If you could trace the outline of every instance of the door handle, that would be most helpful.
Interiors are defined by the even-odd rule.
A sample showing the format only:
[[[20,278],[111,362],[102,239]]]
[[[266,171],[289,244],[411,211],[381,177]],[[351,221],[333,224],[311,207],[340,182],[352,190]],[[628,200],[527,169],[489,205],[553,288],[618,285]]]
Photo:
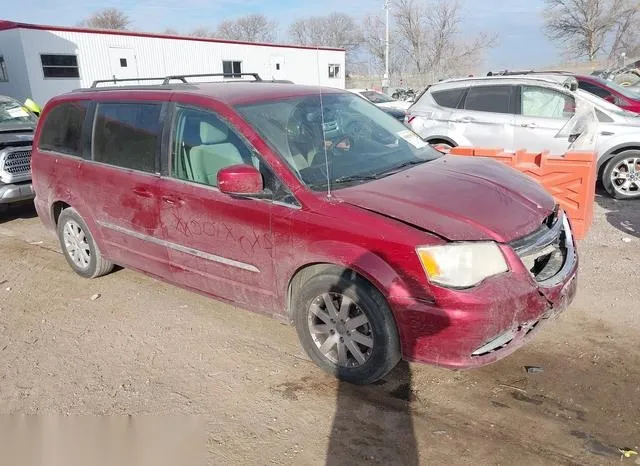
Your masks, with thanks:
[[[136,196],[146,198],[152,198],[153,196],[152,192],[144,188],[135,188],[134,187],[133,192]]]
[[[521,127],[526,128],[536,128],[537,126],[537,124],[535,123],[525,123],[521,124]]]
[[[161,198],[164,203],[174,206],[182,205],[185,204],[183,200],[177,197],[169,195],[163,195]]]
[[[458,119],[455,121],[462,123],[469,123],[475,121],[473,118],[469,117],[463,117]]]

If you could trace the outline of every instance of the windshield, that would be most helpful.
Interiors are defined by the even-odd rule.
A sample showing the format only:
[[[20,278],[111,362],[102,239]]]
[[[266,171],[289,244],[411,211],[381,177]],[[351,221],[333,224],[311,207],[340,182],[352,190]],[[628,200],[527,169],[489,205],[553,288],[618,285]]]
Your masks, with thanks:
[[[396,100],[380,92],[374,91],[363,91],[359,93],[370,101],[375,104],[387,103],[396,102]]]
[[[602,111],[619,116],[626,117],[632,117],[637,116],[637,114],[623,109],[595,95],[583,90],[579,89],[576,92],[579,96],[588,101]]]
[[[621,94],[627,98],[634,100],[640,100],[640,92],[630,88],[622,86],[614,81],[608,81],[600,78],[596,78],[597,81],[606,86],[616,91]]]
[[[314,190],[328,190],[328,181],[332,190],[390,175],[399,171],[437,158],[442,155],[396,119],[360,97],[349,93],[328,93],[321,97],[320,94],[238,106],[237,109],[243,116],[280,155],[304,184]]]
[[[36,116],[27,110],[18,102],[12,99],[4,97],[5,98],[0,98],[0,127],[6,126],[10,126],[23,123],[31,124],[35,124],[37,120]]]

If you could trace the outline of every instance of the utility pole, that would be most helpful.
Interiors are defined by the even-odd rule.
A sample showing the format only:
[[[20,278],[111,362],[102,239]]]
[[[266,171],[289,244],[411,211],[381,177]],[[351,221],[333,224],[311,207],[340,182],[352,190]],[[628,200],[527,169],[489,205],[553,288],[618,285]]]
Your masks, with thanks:
[[[385,42],[385,71],[384,76],[382,82],[382,90],[385,94],[389,92],[390,79],[389,81],[389,18],[390,0],[385,0],[384,6],[386,13],[386,19]]]

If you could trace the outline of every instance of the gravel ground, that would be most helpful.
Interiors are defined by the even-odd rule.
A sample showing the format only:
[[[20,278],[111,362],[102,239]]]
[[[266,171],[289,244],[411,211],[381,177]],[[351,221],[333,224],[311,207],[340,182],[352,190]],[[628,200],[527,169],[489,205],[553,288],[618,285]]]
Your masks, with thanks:
[[[27,414],[155,415],[163,419],[174,442],[155,440],[153,451],[169,451],[178,439],[190,432],[180,415],[195,415],[204,441],[198,442],[209,464],[574,464],[620,464],[619,447],[640,448],[640,347],[637,336],[640,319],[638,311],[640,224],[640,203],[618,202],[598,195],[594,225],[587,239],[579,245],[581,256],[579,293],[566,314],[542,329],[531,344],[496,364],[474,371],[454,372],[427,366],[402,364],[378,386],[356,387],[341,383],[321,373],[304,355],[297,342],[294,329],[263,316],[237,309],[124,269],[90,282],[73,274],[60,254],[56,239],[43,230],[31,206],[13,208],[0,222],[0,413]],[[152,464],[186,464],[185,456],[176,462],[166,453]],[[66,453],[78,456],[85,443],[76,441]],[[540,366],[543,373],[528,374],[523,366]],[[621,460],[627,464],[640,464],[634,457]]]

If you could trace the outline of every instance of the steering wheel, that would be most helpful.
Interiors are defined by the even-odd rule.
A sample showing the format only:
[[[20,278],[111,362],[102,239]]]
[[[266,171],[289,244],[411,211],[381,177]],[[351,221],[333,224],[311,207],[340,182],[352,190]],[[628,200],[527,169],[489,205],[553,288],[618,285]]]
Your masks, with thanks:
[[[362,121],[356,120],[349,123],[345,128],[343,134],[347,136],[350,136],[356,141],[360,139],[371,139],[373,135],[373,130],[371,126],[364,124]]]

